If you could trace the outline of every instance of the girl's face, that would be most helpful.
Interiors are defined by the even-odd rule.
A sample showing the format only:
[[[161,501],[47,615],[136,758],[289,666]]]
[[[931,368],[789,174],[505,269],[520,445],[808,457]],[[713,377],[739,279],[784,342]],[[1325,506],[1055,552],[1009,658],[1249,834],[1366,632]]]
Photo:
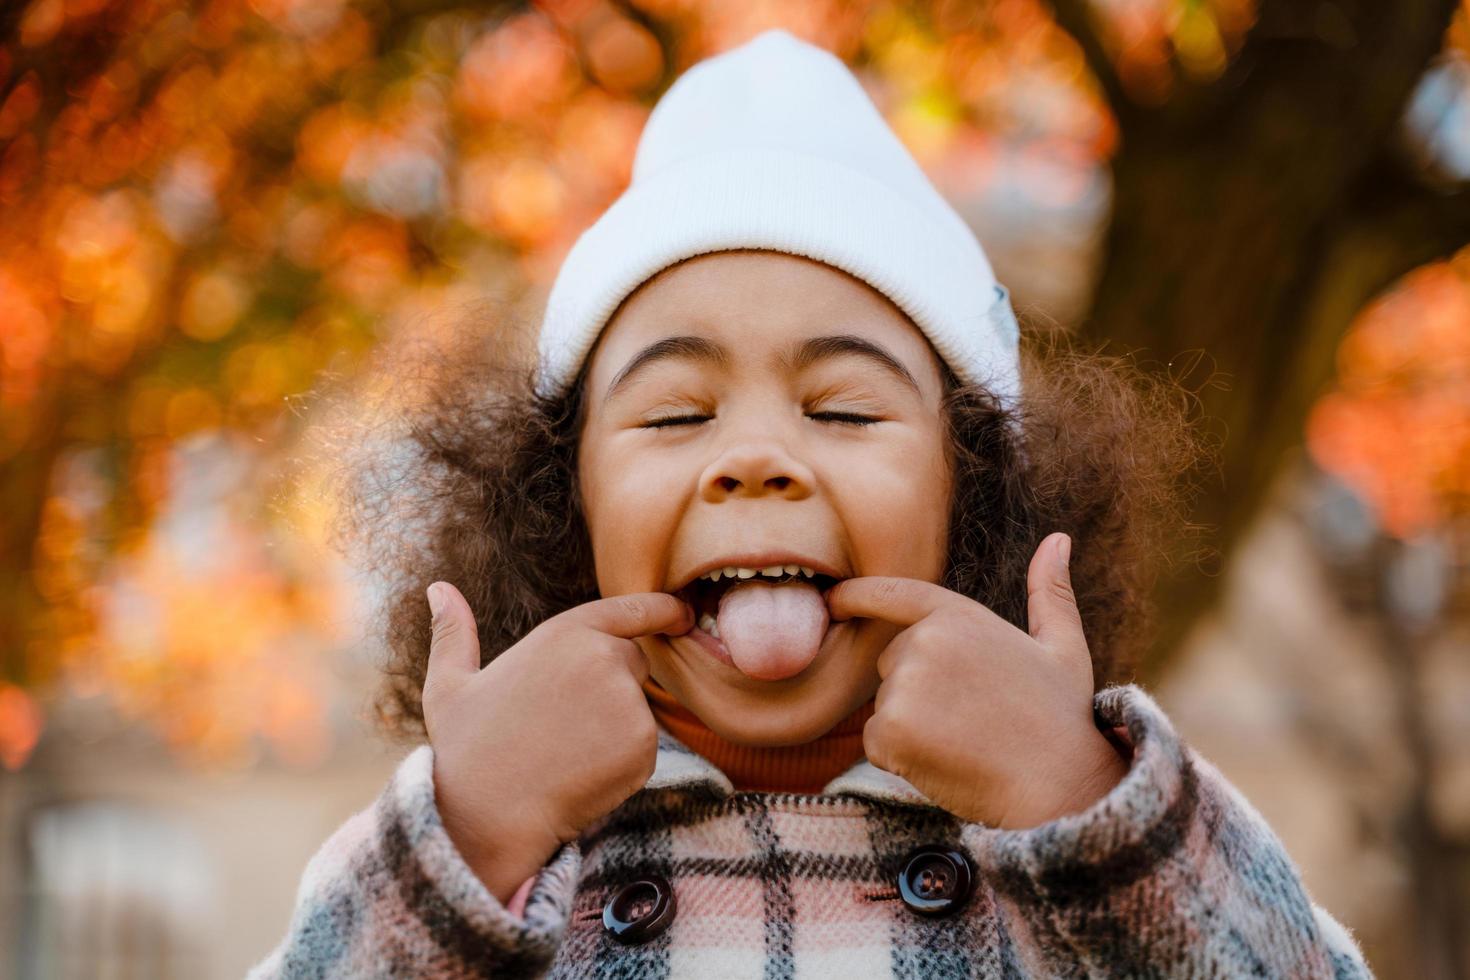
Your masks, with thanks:
[[[951,482],[947,443],[940,413],[942,386],[940,363],[926,339],[886,297],[840,270],[805,258],[769,251],[727,251],[698,256],[661,272],[628,298],[603,331],[588,366],[577,472],[602,596],[652,591],[691,595],[691,581],[715,566],[805,565],[838,578],[878,575],[938,581],[944,572]],[[720,736],[738,744],[770,746],[810,742],[874,697],[878,686],[877,658],[898,628],[878,621],[856,620],[829,625],[814,660],[798,673],[780,680],[757,680],[710,652],[709,637],[660,635],[639,639],[653,678]]]

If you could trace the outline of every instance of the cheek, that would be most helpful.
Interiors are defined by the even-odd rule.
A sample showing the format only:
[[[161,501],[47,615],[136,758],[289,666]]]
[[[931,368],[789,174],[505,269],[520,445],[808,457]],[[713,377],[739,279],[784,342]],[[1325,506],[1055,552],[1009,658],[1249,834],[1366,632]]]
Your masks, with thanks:
[[[632,481],[624,456],[616,452],[616,446],[610,445],[602,437],[584,441],[578,467],[579,488],[589,531],[595,544],[610,531],[621,527],[620,510],[626,506],[627,487]]]
[[[668,536],[678,520],[666,479],[651,466],[638,464],[636,452],[618,452],[616,445],[588,456],[581,472],[585,513],[592,542],[598,583],[605,595],[653,587],[662,579],[656,557],[665,553]]]
[[[597,497],[596,512],[599,523],[613,533],[637,533],[637,518],[641,515],[656,519],[660,511],[668,508],[670,499],[671,476],[654,465],[637,463],[635,454],[630,453],[619,457],[601,470],[594,482],[594,491]],[[628,526],[631,521],[635,526]]]
[[[876,574],[892,574],[938,582],[944,568],[949,516],[950,479],[942,446],[926,441],[916,441],[893,454],[886,464],[850,468],[843,495],[854,556],[861,568]],[[917,462],[931,459],[929,466]]]

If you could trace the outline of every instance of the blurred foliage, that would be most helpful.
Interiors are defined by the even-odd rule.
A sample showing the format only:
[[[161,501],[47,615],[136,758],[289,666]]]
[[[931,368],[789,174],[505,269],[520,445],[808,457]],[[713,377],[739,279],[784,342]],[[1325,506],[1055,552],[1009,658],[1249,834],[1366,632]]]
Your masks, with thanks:
[[[776,12],[745,4],[556,2],[537,5],[349,4],[323,0],[209,0],[203,3],[34,1],[20,12],[1,51],[0,200],[6,219],[0,242],[0,459],[4,460],[6,576],[2,663],[11,703],[39,689],[106,695],[125,717],[147,723],[179,749],[214,763],[248,760],[258,735],[289,760],[309,762],[323,751],[329,682],[323,655],[345,641],[346,588],[322,568],[323,503],[279,464],[301,422],[289,405],[320,376],[349,374],[398,324],[511,281],[547,284],[569,244],[626,186],[638,135],[657,92],[683,67],[760,29]],[[983,19],[966,6],[812,3],[774,18],[868,63],[897,128],[931,167],[980,181],[994,139],[1008,132],[1090,161],[1110,151],[1108,113],[1084,90],[1082,62],[1035,2],[1009,0]],[[16,766],[34,742],[41,715],[33,701],[0,725],[6,765]]]
[[[1339,348],[1337,385],[1317,402],[1307,424],[1307,444],[1316,462],[1355,489],[1372,507],[1383,530],[1403,540],[1470,518],[1470,252],[1469,248],[1452,261],[1434,264],[1413,272],[1362,313]]]
[[[242,765],[266,745],[284,762],[308,766],[331,750],[332,675],[327,655],[351,641],[352,590],[321,549],[331,502],[314,493],[312,471],[287,464],[304,419],[293,408],[319,378],[352,376],[373,349],[446,307],[525,284],[544,289],[573,240],[626,186],[638,135],[656,96],[688,65],[774,25],[818,41],[855,66],[897,132],[948,194],[968,196],[994,179],[1002,155],[1049,163],[1048,177],[1019,184],[1046,206],[1066,205],[1078,184],[1062,178],[1107,165],[1119,131],[1075,41],[1055,26],[1042,0],[737,2],[733,0],[548,0],[536,4],[315,0],[31,0],[0,12],[0,542],[0,763],[17,769],[37,742],[45,700],[58,692],[102,696],[125,718],[143,723],[190,759]],[[1246,0],[1110,0],[1097,6],[1124,85],[1140,101],[1163,98],[1177,80],[1216,78],[1251,28],[1255,6]],[[1316,441],[1358,469],[1399,465],[1352,444],[1369,404],[1319,415]],[[1464,312],[1464,276],[1453,287],[1416,280],[1369,318],[1407,317],[1405,303]],[[1456,330],[1416,333],[1430,363]],[[1453,46],[1466,46],[1463,10]],[[1415,478],[1440,479],[1430,463]]]

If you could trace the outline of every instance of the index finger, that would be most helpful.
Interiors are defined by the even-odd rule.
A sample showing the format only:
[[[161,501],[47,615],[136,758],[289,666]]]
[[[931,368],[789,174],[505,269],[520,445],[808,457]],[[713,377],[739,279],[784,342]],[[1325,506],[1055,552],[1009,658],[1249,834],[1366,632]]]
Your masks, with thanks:
[[[660,633],[678,635],[688,631],[693,626],[693,609],[687,604],[669,593],[649,592],[611,596],[585,603],[563,614],[580,624],[610,635],[630,639]]]
[[[910,626],[939,609],[965,598],[937,584],[921,580],[898,577],[866,576],[839,581],[825,596],[832,619],[839,621],[857,617],[876,619],[906,627]]]

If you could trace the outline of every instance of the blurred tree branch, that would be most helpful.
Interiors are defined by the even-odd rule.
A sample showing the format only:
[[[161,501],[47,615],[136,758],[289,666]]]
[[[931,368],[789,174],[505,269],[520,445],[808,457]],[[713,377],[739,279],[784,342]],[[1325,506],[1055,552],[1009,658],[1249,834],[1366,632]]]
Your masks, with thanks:
[[[1456,0],[1349,5],[1326,2],[1308,8],[1278,0],[1266,0],[1239,56],[1213,85],[1179,85],[1168,102],[1155,108],[1123,103],[1118,114],[1123,139],[1114,166],[1113,213],[1091,311],[1079,331],[1084,338],[1169,362],[1183,352],[1203,350],[1214,361],[1222,384],[1184,378],[1199,393],[1202,411],[1225,428],[1220,485],[1200,497],[1192,519],[1215,528],[1211,552],[1226,555],[1259,507],[1283,451],[1299,440],[1305,413],[1331,374],[1337,342],[1367,298],[1399,275],[1470,240],[1470,218],[1461,195],[1436,202],[1397,166],[1392,180],[1384,179],[1407,100],[1444,38]],[[1200,614],[1215,602],[1220,579],[1184,568],[1158,583],[1159,630],[1140,667],[1144,678],[1157,675]],[[1057,0],[1058,19],[1074,30],[1090,62],[1101,55],[1082,1]],[[1117,85],[1100,79],[1116,99]]]
[[[1059,26],[1070,35],[1080,48],[1089,70],[1097,82],[1121,126],[1133,113],[1134,104],[1123,88],[1112,58],[1103,42],[1090,0],[1052,0],[1051,5],[1054,19]]]

